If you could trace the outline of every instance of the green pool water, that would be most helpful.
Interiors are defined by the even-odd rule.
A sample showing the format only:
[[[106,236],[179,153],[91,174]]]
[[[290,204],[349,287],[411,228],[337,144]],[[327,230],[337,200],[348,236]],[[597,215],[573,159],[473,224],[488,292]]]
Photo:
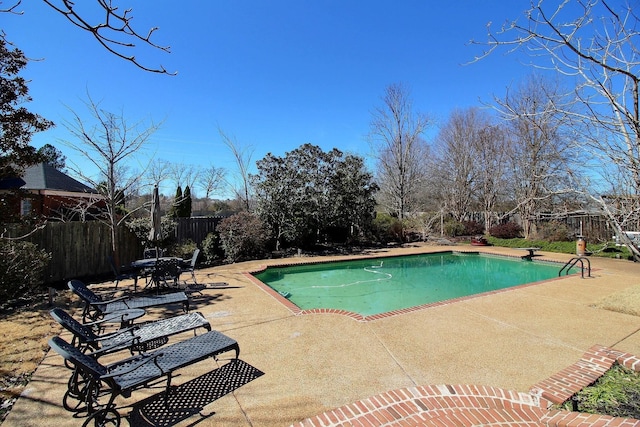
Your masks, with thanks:
[[[271,267],[253,276],[278,292],[302,309],[324,308],[346,310],[366,316],[492,291],[557,277],[561,265],[557,264],[477,254],[440,253],[434,254],[371,259],[282,267]]]

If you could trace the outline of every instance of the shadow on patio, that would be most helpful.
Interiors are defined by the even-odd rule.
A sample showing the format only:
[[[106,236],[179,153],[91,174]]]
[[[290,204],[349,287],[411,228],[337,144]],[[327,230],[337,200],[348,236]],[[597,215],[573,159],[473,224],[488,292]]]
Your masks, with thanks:
[[[152,426],[157,427],[172,426],[177,423],[201,412],[205,406],[250,382],[262,376],[263,372],[239,359],[228,363],[219,368],[171,389],[170,395],[165,402],[165,391],[160,392],[133,405],[129,418],[130,425],[135,427]],[[200,416],[208,417],[214,413]]]

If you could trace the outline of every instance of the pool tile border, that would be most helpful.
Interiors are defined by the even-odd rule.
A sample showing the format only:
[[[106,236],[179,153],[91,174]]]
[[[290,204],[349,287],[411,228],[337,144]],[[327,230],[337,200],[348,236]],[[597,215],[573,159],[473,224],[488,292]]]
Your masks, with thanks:
[[[334,314],[345,316],[360,322],[366,322],[378,320],[423,310],[435,307],[443,306],[463,301],[490,295],[497,294],[562,279],[567,276],[561,276],[549,279],[486,292],[437,302],[419,305],[402,309],[366,316],[346,310],[323,308],[309,309],[303,310],[275,290],[256,278],[253,274],[259,273],[265,270],[269,267],[284,267],[339,262],[344,260],[336,260],[314,259],[307,262],[286,262],[284,259],[283,262],[267,266],[263,265],[258,268],[243,273],[248,279],[287,308],[295,315]],[[521,256],[513,255],[509,255],[487,252],[457,250],[436,251],[424,254],[432,254],[453,253],[466,254],[478,254],[521,259]],[[388,254],[366,257],[356,259],[372,259],[390,257]],[[539,257],[540,261],[562,264],[563,263],[558,261]],[[394,255],[391,257],[401,257],[406,255]]]
[[[640,357],[594,344],[579,361],[535,385],[526,393],[486,386],[468,385],[434,385],[397,389],[343,406],[293,424],[291,427],[345,427],[349,426],[370,427],[434,426],[441,427],[455,427],[498,425],[505,427],[526,427],[530,426],[557,427],[640,427],[640,420],[551,409],[553,403],[562,403],[582,388],[591,384],[616,362],[636,371],[640,371]]]

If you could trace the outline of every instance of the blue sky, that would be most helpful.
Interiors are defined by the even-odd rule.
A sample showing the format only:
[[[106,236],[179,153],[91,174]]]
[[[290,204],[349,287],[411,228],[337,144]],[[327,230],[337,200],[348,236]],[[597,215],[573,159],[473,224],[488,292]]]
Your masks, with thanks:
[[[254,147],[253,161],[261,159],[268,152],[281,156],[307,142],[329,150],[333,147],[368,158],[370,151],[366,138],[373,109],[379,104],[386,86],[403,82],[411,91],[415,109],[443,121],[454,108],[464,108],[490,101],[493,95],[503,96],[508,85],[516,83],[532,71],[514,56],[498,52],[480,62],[465,66],[482,48],[468,44],[471,39],[486,40],[486,25],[490,20],[497,29],[505,20],[517,19],[530,4],[529,0],[385,1],[303,1],[285,0],[263,1],[157,0],[152,2],[120,1],[122,7],[133,7],[134,27],[143,34],[154,25],[160,27],[152,39],[158,44],[172,46],[169,54],[139,46],[134,53],[148,66],[160,65],[179,74],[173,77],[145,72],[108,53],[88,34],[76,28],[41,1],[25,1],[21,6],[24,16],[0,15],[6,36],[30,58],[43,60],[30,62],[25,72],[33,100],[27,108],[59,124],[56,128],[36,135],[31,142],[37,147],[49,142],[57,146],[71,161],[84,162],[56,141],[70,137],[61,122],[71,119],[67,106],[82,115],[88,115],[82,104],[87,91],[109,111],[123,114],[129,122],[151,120],[164,123],[151,139],[145,155],[178,163],[234,168],[233,160],[218,134],[219,127],[243,145]]]

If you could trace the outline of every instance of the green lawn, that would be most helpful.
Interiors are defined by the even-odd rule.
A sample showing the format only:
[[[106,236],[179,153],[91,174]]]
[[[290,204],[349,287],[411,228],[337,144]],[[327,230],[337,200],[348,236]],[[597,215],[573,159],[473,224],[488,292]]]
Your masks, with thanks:
[[[542,251],[572,254],[576,254],[576,241],[562,242],[552,242],[540,240],[529,240],[521,238],[507,239],[500,239],[492,237],[486,238],[490,244],[497,246],[514,248],[531,247],[539,247]],[[631,259],[631,255],[629,251],[626,247],[617,247],[613,242],[592,244],[587,241],[587,253],[591,256],[597,256],[613,258]]]

